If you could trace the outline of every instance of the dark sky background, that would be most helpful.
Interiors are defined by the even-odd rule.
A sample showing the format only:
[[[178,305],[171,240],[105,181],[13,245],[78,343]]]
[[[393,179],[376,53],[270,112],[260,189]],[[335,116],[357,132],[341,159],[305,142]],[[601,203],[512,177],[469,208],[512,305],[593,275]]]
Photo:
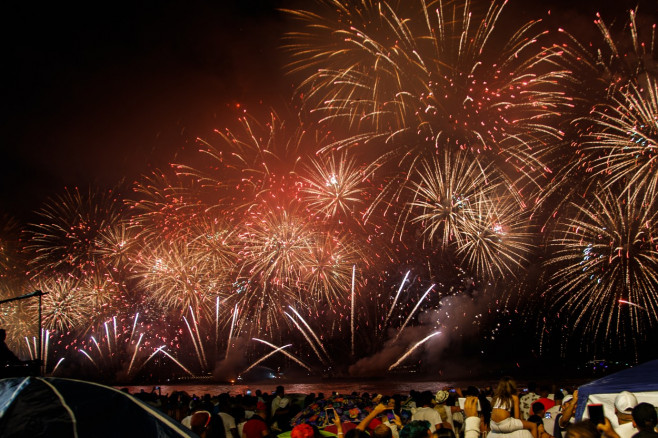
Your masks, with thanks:
[[[79,3],[11,0],[0,5],[0,30],[3,49],[0,143],[2,148],[0,205],[5,213],[25,220],[49,196],[61,192],[64,186],[110,186],[123,177],[133,180],[155,168],[165,166],[186,150],[195,149],[194,138],[210,136],[213,129],[224,127],[230,104],[252,105],[259,102],[275,107],[288,101],[292,93],[292,79],[283,75],[284,55],[278,50],[280,38],[290,25],[278,8],[295,6],[293,0],[265,0],[183,1],[161,0],[125,2],[106,1]],[[505,14],[516,14],[523,20],[540,17],[549,9],[573,32],[593,32],[592,20],[597,9],[606,17],[615,15],[638,3],[624,0],[580,1],[553,0],[542,2],[511,0]],[[657,1],[641,2],[640,12],[657,13]],[[312,2],[298,2],[309,8]]]

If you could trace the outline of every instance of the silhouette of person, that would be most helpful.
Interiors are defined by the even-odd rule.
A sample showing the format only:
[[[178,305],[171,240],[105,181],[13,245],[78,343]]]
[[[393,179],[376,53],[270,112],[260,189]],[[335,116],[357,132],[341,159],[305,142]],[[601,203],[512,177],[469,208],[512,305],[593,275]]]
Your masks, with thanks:
[[[0,366],[10,365],[17,364],[22,364],[23,362],[10,350],[5,341],[6,337],[6,333],[5,329],[0,329]]]

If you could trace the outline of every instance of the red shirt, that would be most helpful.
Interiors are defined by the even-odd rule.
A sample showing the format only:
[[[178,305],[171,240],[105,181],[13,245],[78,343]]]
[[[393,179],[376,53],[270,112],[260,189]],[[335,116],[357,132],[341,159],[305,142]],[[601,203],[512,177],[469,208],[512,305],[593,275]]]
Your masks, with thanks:
[[[248,420],[243,427],[243,436],[246,436],[246,438],[263,438],[263,431],[268,431],[268,425],[259,417],[255,416]]]

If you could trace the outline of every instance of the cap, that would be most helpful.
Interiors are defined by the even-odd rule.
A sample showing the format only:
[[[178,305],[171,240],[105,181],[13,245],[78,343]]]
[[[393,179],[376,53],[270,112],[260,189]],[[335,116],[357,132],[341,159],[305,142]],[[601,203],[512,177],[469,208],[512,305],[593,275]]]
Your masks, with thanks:
[[[449,395],[448,391],[442,390],[441,390],[437,392],[435,396],[435,402],[439,404],[443,403],[448,399]]]
[[[571,395],[565,395],[562,401],[562,405],[566,405],[564,404],[571,402],[573,400],[573,396]]]
[[[621,391],[616,397],[614,403],[615,407],[618,412],[625,413],[630,413],[633,409],[638,403],[637,399],[633,393],[626,391]]]

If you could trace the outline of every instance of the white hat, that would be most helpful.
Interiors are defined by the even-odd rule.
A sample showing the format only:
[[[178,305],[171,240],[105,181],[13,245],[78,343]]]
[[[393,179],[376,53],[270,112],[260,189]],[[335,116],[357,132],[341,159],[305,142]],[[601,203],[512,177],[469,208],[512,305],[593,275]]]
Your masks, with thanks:
[[[435,401],[437,404],[441,404],[445,402],[448,399],[449,395],[448,391],[443,390],[439,390],[435,395]]]
[[[624,413],[630,413],[634,407],[638,404],[636,397],[631,392],[623,391],[617,395],[614,402],[615,407],[619,412]]]
[[[563,406],[567,403],[571,401],[572,401],[573,397],[572,395],[567,395],[563,397],[562,404]]]

